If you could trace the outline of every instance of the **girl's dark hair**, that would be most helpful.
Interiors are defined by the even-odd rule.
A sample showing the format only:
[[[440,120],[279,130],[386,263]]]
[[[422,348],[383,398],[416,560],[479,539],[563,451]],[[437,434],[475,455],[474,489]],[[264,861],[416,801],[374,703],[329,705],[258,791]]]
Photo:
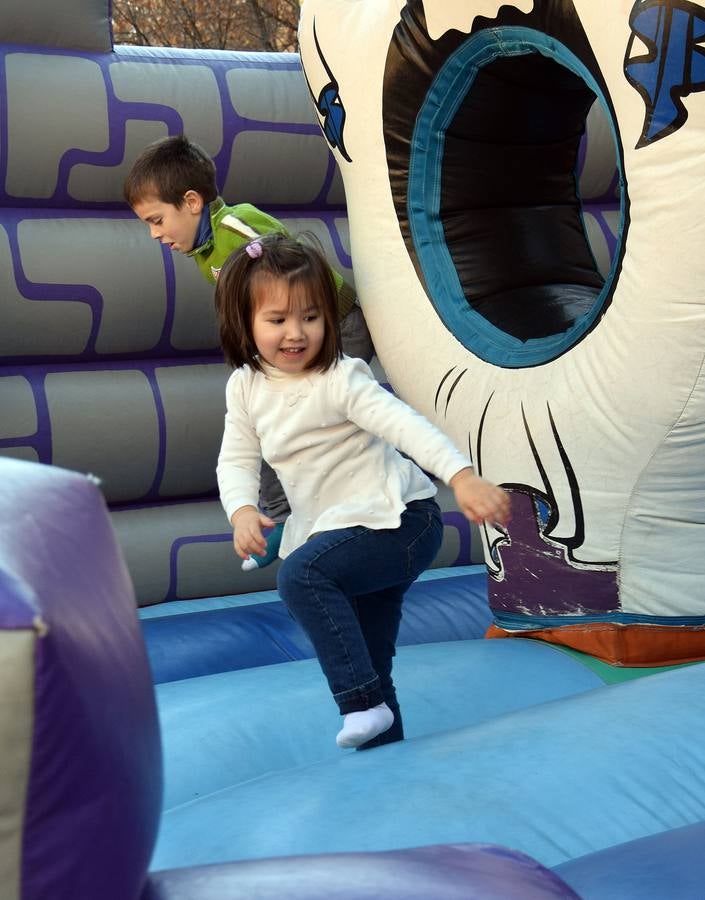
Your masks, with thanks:
[[[222,267],[216,281],[215,300],[221,344],[227,362],[235,368],[247,365],[259,371],[262,367],[254,340],[252,323],[255,310],[253,290],[265,286],[267,278],[284,279],[288,283],[290,298],[294,292],[316,302],[320,307],[325,323],[324,338],[321,350],[308,368],[325,371],[335,364],[342,354],[338,309],[338,293],[331,269],[321,251],[310,244],[278,233],[272,233],[256,239],[262,248],[261,256],[253,258],[244,246],[230,255]],[[316,239],[307,235],[307,240]]]
[[[177,135],[157,141],[147,146],[134,163],[124,183],[123,194],[131,208],[151,195],[156,195],[160,201],[181,208],[185,193],[190,190],[196,191],[207,205],[218,197],[215,165],[210,157],[199,145],[192,142],[184,135]]]

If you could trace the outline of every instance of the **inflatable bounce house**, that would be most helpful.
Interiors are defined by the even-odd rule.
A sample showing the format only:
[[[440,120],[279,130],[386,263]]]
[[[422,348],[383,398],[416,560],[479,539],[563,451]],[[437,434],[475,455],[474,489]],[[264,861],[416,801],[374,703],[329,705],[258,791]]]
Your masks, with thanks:
[[[705,224],[705,5],[680,0],[304,0],[299,56],[112,46],[108,0],[3,0],[0,16],[0,888],[3,900],[157,900],[233,898],[697,900],[705,883],[705,386]],[[155,242],[121,199],[124,176],[145,144],[183,131],[213,155],[224,199],[251,202],[280,217],[291,230],[314,230],[334,265],[354,282],[377,349],[376,376],[445,430],[483,474],[511,492],[514,516],[507,528],[470,528],[441,488],[446,533],[439,558],[408,593],[395,668],[407,739],[363,754],[335,747],[338,718],[309,645],[275,594],[277,565],[242,573],[217,496],[214,471],[223,422],[225,369],[216,341],[211,290],[190,260]]]

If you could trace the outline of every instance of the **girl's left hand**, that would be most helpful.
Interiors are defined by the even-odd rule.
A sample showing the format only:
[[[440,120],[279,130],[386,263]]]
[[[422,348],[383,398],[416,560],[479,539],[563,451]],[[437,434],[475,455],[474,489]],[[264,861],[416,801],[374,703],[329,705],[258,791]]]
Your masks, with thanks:
[[[453,489],[458,507],[468,519],[476,524],[487,522],[491,524],[507,525],[510,520],[511,501],[509,496],[504,490],[488,480],[477,476],[471,468],[465,468],[456,473],[450,481],[449,486]]]

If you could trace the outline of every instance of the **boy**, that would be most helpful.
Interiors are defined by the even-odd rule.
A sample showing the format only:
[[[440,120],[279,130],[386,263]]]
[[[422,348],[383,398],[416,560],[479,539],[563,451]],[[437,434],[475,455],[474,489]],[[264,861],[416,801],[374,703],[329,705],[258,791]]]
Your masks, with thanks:
[[[260,235],[273,232],[288,233],[283,223],[247,203],[228,206],[218,194],[215,165],[203,149],[183,135],[166,138],[149,145],[136,160],[124,183],[124,198],[138,217],[148,225],[151,237],[169,246],[171,250],[192,257],[206,280],[214,285],[223,264],[232,252]],[[331,269],[338,291],[338,304],[344,353],[369,361],[374,353],[371,338],[353,290],[335,270]],[[277,558],[283,523],[290,511],[284,492],[271,468],[265,462],[261,474],[260,504],[274,527],[268,538],[266,554],[243,562],[243,569],[266,566]]]

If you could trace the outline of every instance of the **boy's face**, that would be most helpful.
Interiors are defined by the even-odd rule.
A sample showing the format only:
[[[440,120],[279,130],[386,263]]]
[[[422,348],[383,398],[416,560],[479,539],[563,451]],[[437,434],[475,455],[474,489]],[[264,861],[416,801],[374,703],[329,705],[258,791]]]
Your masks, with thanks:
[[[204,203],[200,195],[194,191],[188,191],[184,197],[184,201],[180,207],[164,202],[155,196],[147,197],[135,204],[133,209],[136,215],[148,225],[151,237],[169,246],[172,251],[187,253],[193,249]]]

